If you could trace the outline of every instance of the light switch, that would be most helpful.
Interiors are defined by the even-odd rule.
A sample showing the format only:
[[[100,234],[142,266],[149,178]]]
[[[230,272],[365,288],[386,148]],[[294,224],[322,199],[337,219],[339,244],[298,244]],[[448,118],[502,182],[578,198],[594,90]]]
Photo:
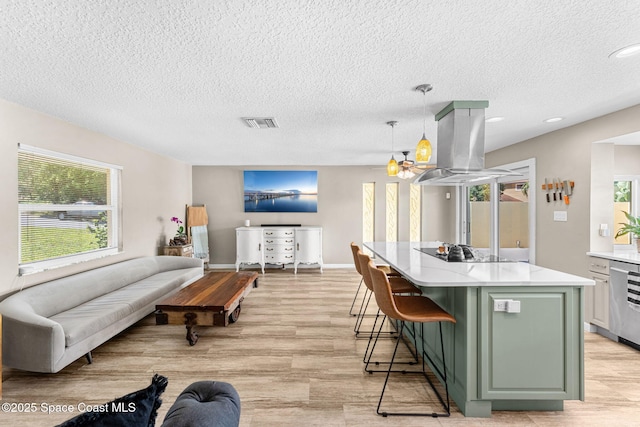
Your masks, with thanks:
[[[561,221],[566,222],[567,220],[567,211],[554,211],[554,221]]]

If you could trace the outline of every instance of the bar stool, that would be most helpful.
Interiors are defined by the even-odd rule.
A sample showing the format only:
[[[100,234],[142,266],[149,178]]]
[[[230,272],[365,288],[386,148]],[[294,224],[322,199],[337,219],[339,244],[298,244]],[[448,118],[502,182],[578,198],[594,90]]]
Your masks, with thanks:
[[[421,294],[421,290],[402,277],[392,276],[387,276],[390,286],[392,294]],[[371,258],[367,255],[358,250],[357,255],[360,265],[365,267],[362,271],[363,280],[367,288],[370,292],[367,302],[367,307],[373,292],[373,284],[370,272],[366,267],[371,262]],[[369,369],[370,360],[373,352],[369,353],[369,349],[372,343],[377,323],[380,318],[381,309],[378,308],[372,328],[369,335],[369,341],[363,357],[363,362],[367,363],[364,370],[370,373],[381,372]],[[380,331],[383,326],[388,316],[383,314],[380,325]],[[417,363],[417,352],[414,359]],[[382,362],[375,362],[376,366]],[[392,331],[389,333],[395,333],[398,331]],[[415,338],[415,330],[413,334]]]
[[[373,294],[373,288],[365,283],[365,290],[358,314],[357,313],[356,322],[354,326],[354,331],[357,338],[359,335],[361,326],[367,311],[369,303]],[[351,247],[354,259],[354,264],[361,277],[360,286],[364,281],[364,274],[366,271],[367,264],[370,259],[369,257],[364,265],[359,259],[359,254],[364,254],[355,243],[351,243]],[[385,265],[380,265],[379,268],[394,282],[395,286],[401,286],[395,279],[401,280],[406,285],[406,280],[401,277],[399,273],[390,267]]]
[[[401,324],[393,353],[376,411],[378,415],[386,417],[390,415],[445,417],[450,416],[450,406],[446,370],[446,358],[444,352],[444,348],[442,332],[442,322],[456,323],[455,318],[441,308],[429,298],[422,296],[406,296],[393,294],[387,275],[376,267],[373,262],[369,262],[367,267],[371,275],[376,302],[381,310],[388,318],[400,321]],[[397,351],[399,343],[403,333],[406,321],[420,323],[422,328],[424,323],[431,322],[438,322],[443,365],[443,371],[439,370],[437,366],[423,348],[422,355],[422,370],[414,373],[421,373],[425,377],[438,398],[446,413],[392,413],[380,410],[382,402]],[[425,357],[429,360],[435,371],[443,379],[446,396],[446,403],[425,371]],[[374,344],[374,349],[377,342],[378,335]]]
[[[360,327],[368,305],[367,294],[371,299],[371,294],[368,294],[369,290],[366,286],[365,288],[363,297],[358,314],[353,314],[352,311],[361,288],[364,279],[363,274],[363,270],[358,259],[358,253],[361,249],[352,241],[350,245],[356,270],[361,276],[361,280],[355,295],[349,314],[355,316],[356,316],[356,322],[354,326],[354,331],[357,337],[360,333]],[[380,267],[387,275],[400,277],[399,273],[390,267],[382,264]]]
[[[356,291],[349,313],[352,316],[359,316],[359,314],[353,313],[353,309],[359,293],[363,282],[362,271],[359,264],[357,257],[357,252],[360,248],[353,242],[351,242],[350,245],[352,253],[354,259],[354,263],[356,270],[361,276],[361,280]],[[366,289],[365,294],[366,296]]]

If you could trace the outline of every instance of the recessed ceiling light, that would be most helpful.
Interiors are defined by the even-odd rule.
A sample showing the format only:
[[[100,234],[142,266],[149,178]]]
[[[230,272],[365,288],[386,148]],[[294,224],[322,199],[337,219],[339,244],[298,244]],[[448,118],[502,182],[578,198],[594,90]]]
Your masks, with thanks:
[[[613,57],[618,58],[623,58],[638,54],[640,53],[640,43],[636,43],[622,48],[617,50],[613,52],[609,55],[609,58]]]
[[[485,122],[490,123],[499,122],[504,120],[504,117],[500,116],[493,116],[495,117],[490,117],[485,119]]]
[[[562,117],[555,117],[551,118],[544,120],[545,123],[552,123],[564,120],[564,118]]]

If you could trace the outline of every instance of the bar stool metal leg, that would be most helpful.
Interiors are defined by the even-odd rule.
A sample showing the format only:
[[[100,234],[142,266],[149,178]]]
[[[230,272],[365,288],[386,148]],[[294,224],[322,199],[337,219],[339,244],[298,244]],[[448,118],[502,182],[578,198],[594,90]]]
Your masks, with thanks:
[[[392,369],[397,352],[400,339],[404,330],[404,321],[401,321],[401,325],[398,338],[397,338],[392,357],[387,373],[376,411],[377,414],[384,417],[393,416],[421,416],[442,417],[450,417],[450,405],[446,375],[446,367],[441,322],[439,322],[440,344],[441,347],[444,373],[441,373],[427,353],[423,350],[422,371],[414,372],[415,371],[403,372],[404,373],[421,373],[425,377],[438,398],[444,409],[445,413],[414,413],[381,411],[381,407],[384,396],[391,372],[398,372]],[[438,391],[433,383],[426,373],[424,360],[426,356],[443,380],[446,393],[446,402]],[[422,326],[422,331],[424,330]]]
[[[369,316],[375,316],[373,315],[367,315],[365,314],[368,308],[371,299],[374,294],[367,289],[365,291],[365,296],[363,300],[364,308],[362,306],[356,319],[356,323],[354,327],[356,338],[360,338],[362,324],[364,317]],[[378,314],[374,315],[377,317],[374,320],[374,325],[370,333],[370,337],[375,329],[376,320],[379,316],[379,309]],[[387,332],[381,332],[381,334],[388,334],[392,335],[396,334],[396,331],[389,331]]]
[[[352,316],[357,316],[357,314],[353,312],[354,307],[361,288],[363,283],[364,278],[361,278],[361,280],[356,291],[352,304],[349,311],[349,315]]]
[[[356,321],[354,327],[354,332],[357,337],[360,333],[360,329],[363,320],[371,298],[373,293],[366,288],[363,298],[358,315],[357,314]]]
[[[438,322],[440,339],[440,344],[442,355],[443,371],[441,371],[428,354],[423,350],[423,355],[422,359],[423,363],[423,370],[426,374],[425,365],[425,359],[429,361],[434,370],[443,380],[445,389],[446,399],[446,404],[440,393],[436,390],[434,385],[427,375],[425,374],[427,380],[436,393],[437,396],[444,408],[446,412],[446,416],[450,416],[450,402],[449,398],[447,378],[446,361],[444,354],[444,346],[442,330],[442,322]],[[423,335],[424,328],[424,324],[421,324],[422,334]]]
[[[376,328],[378,320],[381,319],[380,329],[381,329],[385,321],[389,324],[387,316],[383,314],[381,316],[381,311],[382,310],[378,309],[374,321],[372,328],[369,335],[368,342],[363,358],[364,363],[370,363],[370,357],[367,359],[371,345],[374,340],[374,335],[378,336],[383,333],[388,334],[387,338],[395,338],[395,334],[397,334],[397,330],[394,323],[391,323],[392,327],[396,330],[384,332],[380,331],[380,333],[376,335]],[[378,366],[381,362],[373,362]],[[417,351],[415,359],[417,362]],[[371,351],[373,352],[373,347]],[[371,370],[367,372],[372,372]]]
[[[384,321],[389,319],[384,314],[383,321],[380,325],[376,334],[371,351],[367,355],[365,352],[365,367],[365,371],[371,374],[375,372],[388,372],[388,369],[380,370],[369,369],[370,364],[381,365],[391,365],[394,363],[393,359],[388,362],[378,362],[380,361],[371,362],[371,358],[374,353],[376,345],[381,334]],[[397,343],[402,339],[405,343],[409,351],[415,359],[411,361],[395,362],[395,364],[401,364],[416,365],[418,362],[417,351],[415,352],[410,347],[402,335],[402,331],[404,324],[402,321],[402,325],[399,331],[388,332],[391,333],[398,333],[397,338],[396,347],[397,349]],[[390,372],[407,373],[421,373],[421,371],[394,370]],[[373,329],[372,334],[373,336]]]

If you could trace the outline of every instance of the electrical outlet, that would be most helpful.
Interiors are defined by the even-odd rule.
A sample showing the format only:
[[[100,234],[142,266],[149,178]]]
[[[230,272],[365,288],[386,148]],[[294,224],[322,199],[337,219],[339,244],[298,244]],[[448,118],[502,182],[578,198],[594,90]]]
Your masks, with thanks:
[[[521,307],[521,302],[510,299],[495,299],[494,302],[493,312],[520,313]]]
[[[494,312],[501,312],[499,311],[506,312],[507,310],[507,308],[508,300],[503,300],[498,299],[494,300]]]

